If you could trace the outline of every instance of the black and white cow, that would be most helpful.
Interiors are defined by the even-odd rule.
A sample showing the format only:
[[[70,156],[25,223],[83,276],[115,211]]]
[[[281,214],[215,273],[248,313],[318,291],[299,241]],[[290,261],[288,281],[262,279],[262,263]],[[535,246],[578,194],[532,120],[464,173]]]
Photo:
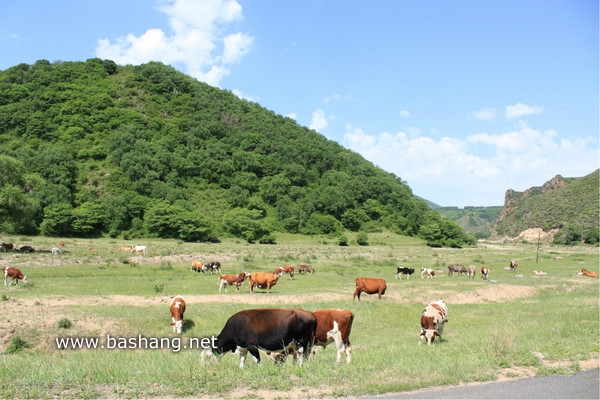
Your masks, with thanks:
[[[397,267],[397,274],[394,278],[402,280],[402,276],[405,275],[407,275],[407,280],[409,280],[410,276],[411,275],[415,272],[414,268],[401,267]]]

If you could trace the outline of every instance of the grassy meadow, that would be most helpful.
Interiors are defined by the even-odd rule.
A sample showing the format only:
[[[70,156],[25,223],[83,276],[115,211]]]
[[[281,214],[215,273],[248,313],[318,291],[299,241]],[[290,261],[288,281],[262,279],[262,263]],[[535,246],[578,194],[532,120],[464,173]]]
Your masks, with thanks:
[[[39,237],[2,237],[3,241],[37,248],[34,254],[0,253],[0,265],[18,267],[28,278],[28,284],[0,288],[0,398],[137,398],[141,397],[308,398],[367,395],[414,390],[433,386],[490,381],[506,378],[557,373],[568,374],[583,368],[598,367],[599,341],[599,280],[576,275],[581,268],[599,272],[598,247],[541,245],[538,253],[536,244],[480,243],[477,247],[461,249],[430,249],[418,240],[385,233],[369,234],[369,245],[340,247],[333,238],[278,235],[276,245],[258,245],[227,239],[219,243],[188,243],[165,240],[140,240],[135,243],[116,239],[58,239]],[[300,367],[292,360],[276,365],[263,355],[260,367],[249,356],[244,370],[238,369],[239,355],[226,354],[218,361],[201,362],[198,349],[107,349],[106,335],[122,338],[137,337],[179,339],[182,346],[194,338],[203,338],[218,334],[229,317],[239,310],[264,307],[301,307],[305,309],[344,308],[356,314],[351,335],[353,363],[335,365],[336,356],[333,344]],[[258,288],[250,295],[247,281],[238,294],[231,286],[226,293],[218,293],[217,276],[189,271],[192,260],[221,262],[224,273],[271,271],[278,265],[308,263],[315,267],[315,275],[283,276],[269,294]],[[443,298],[449,309],[443,340],[430,346],[418,344],[420,314],[426,303]],[[381,300],[363,293],[361,301],[353,300],[354,279],[359,276],[386,278],[389,288]],[[171,332],[168,296],[182,294],[187,302],[185,332],[180,336]],[[459,276],[449,277],[445,270],[450,263],[490,267],[489,280]],[[57,349],[56,338],[67,337],[98,338],[103,349]],[[397,265],[411,267],[417,270],[410,280],[394,280]],[[148,245],[148,255],[132,255],[118,247],[133,244]],[[432,267],[439,275],[434,279],[420,279],[418,268]],[[54,257],[50,250],[60,240],[66,243],[62,254]],[[512,258],[520,264],[515,275],[504,269]],[[547,275],[535,276],[531,271],[540,269]]]

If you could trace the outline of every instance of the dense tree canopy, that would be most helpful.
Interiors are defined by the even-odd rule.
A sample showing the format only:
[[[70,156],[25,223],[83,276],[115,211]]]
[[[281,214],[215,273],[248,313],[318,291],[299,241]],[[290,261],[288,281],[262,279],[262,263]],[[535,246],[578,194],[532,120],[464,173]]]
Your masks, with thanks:
[[[138,66],[118,66],[110,60],[91,59],[84,62],[50,62],[41,60],[32,65],[21,64],[0,72],[0,229],[8,233],[81,236],[166,237],[190,241],[210,241],[224,235],[232,235],[253,242],[273,242],[272,232],[339,235],[346,229],[357,232],[387,229],[400,234],[425,237],[435,245],[459,246],[468,242],[456,224],[433,218],[426,203],[416,197],[401,179],[374,166],[359,155],[284,117],[226,91],[199,82],[169,67],[153,62]]]

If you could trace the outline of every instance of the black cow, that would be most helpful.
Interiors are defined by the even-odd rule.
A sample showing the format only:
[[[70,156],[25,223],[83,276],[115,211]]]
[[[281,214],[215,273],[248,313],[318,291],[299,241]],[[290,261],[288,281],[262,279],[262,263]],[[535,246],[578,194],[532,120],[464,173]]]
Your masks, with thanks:
[[[214,273],[221,273],[221,266],[220,262],[216,261],[214,262],[210,262],[202,266],[202,272],[210,271],[211,275],[214,271]]]
[[[32,246],[26,245],[19,248],[20,252],[25,252],[30,253],[35,251],[35,250]]]
[[[397,274],[394,278],[402,280],[402,275],[407,275],[407,280],[409,280],[411,274],[412,275],[413,274],[415,270],[413,268],[401,267],[397,267]]]
[[[300,366],[304,358],[310,353],[316,332],[317,322],[316,316],[310,312],[298,308],[294,309],[259,309],[243,310],[231,316],[214,342],[212,354],[219,356],[226,352],[234,352],[239,351],[240,357],[239,368],[243,368],[248,351],[252,355],[256,362],[260,364],[260,357],[259,350],[271,352],[285,352],[294,348],[298,355],[297,359]],[[204,349],[201,354],[203,359],[211,353],[211,349]]]

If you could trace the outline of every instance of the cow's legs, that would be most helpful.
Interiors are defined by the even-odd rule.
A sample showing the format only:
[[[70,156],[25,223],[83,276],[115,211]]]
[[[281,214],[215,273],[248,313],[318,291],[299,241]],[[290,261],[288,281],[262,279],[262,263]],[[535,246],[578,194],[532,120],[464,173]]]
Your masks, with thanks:
[[[248,351],[248,349],[244,348],[240,348],[238,347],[237,351],[239,352],[240,356],[240,361],[239,368],[243,369]]]

